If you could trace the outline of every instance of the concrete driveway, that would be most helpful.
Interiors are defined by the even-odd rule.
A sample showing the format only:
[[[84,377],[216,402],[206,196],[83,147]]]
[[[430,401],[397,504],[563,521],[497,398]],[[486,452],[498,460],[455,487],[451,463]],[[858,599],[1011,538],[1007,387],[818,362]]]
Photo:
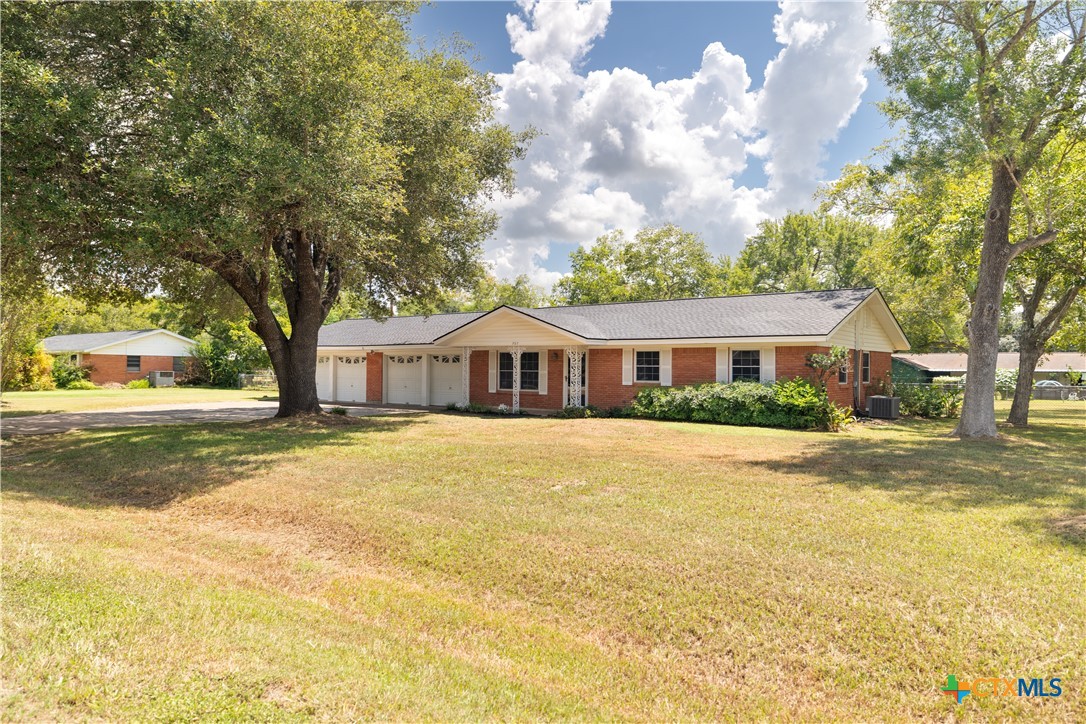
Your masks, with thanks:
[[[1,436],[51,434],[81,429],[123,427],[186,423],[241,421],[272,417],[278,409],[277,401],[232,401],[143,406],[80,412],[58,413],[0,419],[0,432]],[[380,415],[404,411],[385,407],[348,407],[348,413],[352,416]]]

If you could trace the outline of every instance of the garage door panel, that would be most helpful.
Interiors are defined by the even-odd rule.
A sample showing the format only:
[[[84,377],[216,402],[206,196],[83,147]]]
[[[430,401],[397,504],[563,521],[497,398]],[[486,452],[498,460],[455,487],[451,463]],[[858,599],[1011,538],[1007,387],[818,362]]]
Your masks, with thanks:
[[[335,400],[342,402],[366,402],[366,357],[359,355],[336,356],[335,363]]]
[[[325,355],[320,355],[317,360],[316,375],[317,394],[319,400],[332,400],[332,385],[333,381],[331,373],[331,356]]]
[[[462,390],[461,355],[430,355],[430,404],[440,406],[461,402]]]
[[[387,400],[389,404],[424,405],[423,382],[423,376],[422,371],[425,359],[424,355],[391,355],[386,357],[388,378],[387,383]]]

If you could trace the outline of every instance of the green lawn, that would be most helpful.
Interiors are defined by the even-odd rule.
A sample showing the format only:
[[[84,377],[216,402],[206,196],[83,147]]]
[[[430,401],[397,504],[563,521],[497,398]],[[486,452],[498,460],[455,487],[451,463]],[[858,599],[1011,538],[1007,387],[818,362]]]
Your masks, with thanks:
[[[210,402],[259,399],[274,392],[247,390],[189,387],[138,389],[60,390],[32,392],[4,392],[0,398],[0,415],[7,417],[25,416],[61,412],[79,412],[91,410],[177,403]]]
[[[379,718],[384,719],[925,719],[1018,717],[1071,721],[1086,720],[1086,479],[1086,405],[1038,402],[1032,429],[1000,442],[967,444],[946,437],[950,422],[865,425],[839,435],[621,420],[567,420],[423,414],[320,422],[277,421],[97,431],[19,439],[4,444],[3,719]],[[981,676],[1062,678],[1064,696],[1050,699],[969,696],[960,706],[938,692],[949,673],[966,682]]]

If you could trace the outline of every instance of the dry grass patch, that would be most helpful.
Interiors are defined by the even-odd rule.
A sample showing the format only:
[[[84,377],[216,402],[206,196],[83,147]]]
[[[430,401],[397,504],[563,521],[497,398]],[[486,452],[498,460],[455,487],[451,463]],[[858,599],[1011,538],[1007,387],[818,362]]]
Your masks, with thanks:
[[[1005,442],[971,447],[946,438],[946,422],[866,426],[842,435],[616,420],[565,420],[420,414],[327,425],[314,421],[148,428],[26,439],[5,446],[5,625],[4,677],[13,691],[4,717],[285,718],[927,718],[969,715],[1082,720],[1086,613],[1081,605],[1086,545],[1051,522],[1080,520],[1086,511],[1080,451],[1084,407],[1049,406],[1035,412],[1036,426]],[[970,676],[1061,676],[1066,686],[1059,700],[969,699],[959,707],[937,692],[947,673]]]

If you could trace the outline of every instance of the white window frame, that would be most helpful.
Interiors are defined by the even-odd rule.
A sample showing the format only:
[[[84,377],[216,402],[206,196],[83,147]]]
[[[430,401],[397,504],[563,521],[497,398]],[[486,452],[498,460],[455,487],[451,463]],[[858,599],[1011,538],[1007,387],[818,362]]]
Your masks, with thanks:
[[[734,348],[731,350],[730,363],[730,381],[747,381],[760,382],[763,368],[762,350],[759,348],[749,349],[738,349]],[[753,353],[758,356],[757,373],[756,377],[752,379],[748,377],[737,379],[735,375],[736,366],[736,361],[735,354]],[[748,369],[751,365],[740,365],[740,366]]]
[[[535,392],[539,390],[542,371],[542,357],[540,356],[546,352],[532,351],[522,351],[520,368],[521,376],[521,382],[520,391]],[[526,387],[524,384],[524,358],[528,355],[536,355],[537,363],[537,382],[535,387]],[[502,369],[501,364],[504,356],[508,356],[512,363],[512,358],[511,353],[505,352],[499,352],[497,356],[497,390],[505,392],[511,392],[514,388],[501,386]]]
[[[639,350],[635,349],[633,355],[633,382],[643,384],[661,384],[662,380],[663,360],[663,354],[661,350],[653,349],[643,349]],[[648,364],[642,365],[638,363],[638,354],[656,354],[656,364],[652,365]],[[656,373],[656,379],[641,379],[639,375],[639,370],[642,366],[650,370],[655,365]]]

